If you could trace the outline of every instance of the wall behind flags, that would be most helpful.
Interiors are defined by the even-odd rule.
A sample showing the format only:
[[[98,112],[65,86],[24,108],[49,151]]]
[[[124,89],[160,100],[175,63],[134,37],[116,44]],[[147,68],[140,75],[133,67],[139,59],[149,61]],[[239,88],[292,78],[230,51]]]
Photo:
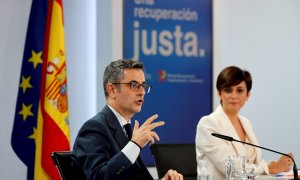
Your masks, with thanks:
[[[293,151],[299,167],[300,155],[299,134],[300,116],[298,112],[300,99],[300,77],[299,73],[300,59],[300,0],[255,0],[251,1],[229,0],[214,0],[214,47],[213,51],[214,79],[214,85],[216,76],[223,67],[234,64],[247,69],[252,73],[254,81],[252,94],[242,113],[249,118],[252,122],[261,145],[284,152]],[[115,31],[121,19],[120,0],[83,1],[77,0],[64,0],[65,29],[67,54],[68,78],[70,113],[71,140],[72,144],[78,130],[83,122],[100,110],[105,103],[102,87],[101,75],[105,66],[113,58],[119,58],[122,53],[119,46],[123,42],[119,33]],[[11,179],[26,180],[26,168],[16,156],[11,147],[10,143],[20,71],[31,1],[1,0],[0,5],[0,146],[1,150],[0,157],[0,179]],[[267,160],[276,159],[278,155],[263,151],[263,155]],[[214,108],[219,103],[214,91]]]

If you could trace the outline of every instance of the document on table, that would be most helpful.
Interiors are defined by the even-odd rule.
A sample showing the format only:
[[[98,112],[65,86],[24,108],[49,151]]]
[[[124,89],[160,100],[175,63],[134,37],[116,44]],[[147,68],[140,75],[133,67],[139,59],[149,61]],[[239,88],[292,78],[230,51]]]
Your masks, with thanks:
[[[267,179],[271,180],[273,179],[276,180],[289,180],[294,178],[293,171],[288,171],[290,172],[276,174],[274,175],[257,175],[255,178],[255,180],[269,180]],[[299,175],[299,170],[298,173]],[[300,176],[299,177],[300,179]]]

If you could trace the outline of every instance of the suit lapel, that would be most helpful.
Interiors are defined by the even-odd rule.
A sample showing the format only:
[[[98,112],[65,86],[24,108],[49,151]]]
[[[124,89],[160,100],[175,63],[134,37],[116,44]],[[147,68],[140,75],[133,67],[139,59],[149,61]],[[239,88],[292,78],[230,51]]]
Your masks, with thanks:
[[[224,127],[221,129],[225,129],[226,131],[224,135],[227,135],[233,137],[235,139],[240,140],[240,139],[233,126],[230,120],[226,114],[223,110],[221,105],[220,104],[216,111],[217,113],[218,118],[220,122],[220,124]],[[233,146],[235,151],[236,151],[236,154],[245,155],[246,155],[245,148],[244,148],[242,143],[235,142],[231,142]]]
[[[112,134],[114,139],[118,144],[120,149],[122,149],[128,142],[128,140],[117,118],[108,106],[107,105],[103,108],[102,112],[105,117],[107,123],[109,128],[110,128],[111,134]]]
[[[118,145],[120,150],[124,148],[128,142],[127,136],[125,134],[116,116],[115,115],[107,105],[103,108],[102,113],[104,115],[106,122],[115,141]],[[136,168],[137,173],[141,173],[143,179],[152,179],[141,158],[140,155],[139,155],[135,163],[134,164],[135,170]],[[142,174],[141,172],[142,170]]]
[[[250,143],[257,145],[259,145],[259,144],[256,138],[252,127],[251,124],[245,122],[247,121],[243,120],[241,121],[242,123],[242,125],[246,133],[246,135]],[[261,160],[261,150],[257,148],[254,148],[254,149],[257,154],[256,163],[260,162]],[[243,119],[242,117],[239,118]]]
[[[249,123],[248,124],[245,120],[244,121],[242,117],[239,117],[241,120],[242,125],[245,131],[247,137],[250,142],[250,143],[257,144],[257,140],[256,139],[253,131],[252,128]]]

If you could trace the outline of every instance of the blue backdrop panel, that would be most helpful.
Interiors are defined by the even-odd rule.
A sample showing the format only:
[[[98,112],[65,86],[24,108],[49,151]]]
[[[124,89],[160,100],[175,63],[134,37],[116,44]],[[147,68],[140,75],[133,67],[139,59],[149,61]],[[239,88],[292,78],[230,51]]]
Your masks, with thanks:
[[[201,117],[210,113],[212,108],[212,2],[209,0],[186,0],[182,1],[166,0],[126,0],[124,3],[124,58],[130,58],[137,59],[143,62],[145,66],[146,81],[153,86],[151,93],[146,95],[144,104],[141,112],[135,115],[131,120],[138,120],[141,124],[150,116],[157,113],[160,119],[166,122],[165,126],[155,129],[161,140],[159,143],[194,143],[197,123]],[[149,148],[145,147],[142,151],[142,156],[146,164],[150,166],[154,164]]]

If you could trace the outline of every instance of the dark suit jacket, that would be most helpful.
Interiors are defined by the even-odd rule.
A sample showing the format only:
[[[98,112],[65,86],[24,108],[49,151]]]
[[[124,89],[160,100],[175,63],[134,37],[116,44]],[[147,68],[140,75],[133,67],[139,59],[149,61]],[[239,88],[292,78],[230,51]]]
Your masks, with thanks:
[[[82,170],[86,178],[86,179],[109,180],[121,179],[124,180],[128,179],[133,180],[142,179],[144,180],[153,179],[139,156],[133,165],[121,150],[128,142],[127,138],[123,130],[116,117],[109,107],[105,106],[102,111],[85,123],[81,128],[78,134],[73,147],[73,157],[76,163]]]

